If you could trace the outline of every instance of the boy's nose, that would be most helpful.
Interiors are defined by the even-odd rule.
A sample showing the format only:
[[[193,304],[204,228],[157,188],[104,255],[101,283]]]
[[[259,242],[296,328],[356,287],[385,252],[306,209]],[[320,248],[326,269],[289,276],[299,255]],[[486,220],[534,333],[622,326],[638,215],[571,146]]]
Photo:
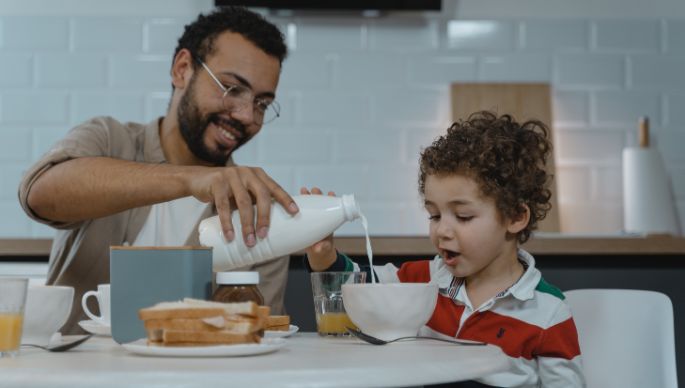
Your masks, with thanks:
[[[451,225],[450,223],[445,220],[441,219],[438,225],[437,232],[438,236],[442,238],[448,239],[452,239],[454,236],[454,230]]]

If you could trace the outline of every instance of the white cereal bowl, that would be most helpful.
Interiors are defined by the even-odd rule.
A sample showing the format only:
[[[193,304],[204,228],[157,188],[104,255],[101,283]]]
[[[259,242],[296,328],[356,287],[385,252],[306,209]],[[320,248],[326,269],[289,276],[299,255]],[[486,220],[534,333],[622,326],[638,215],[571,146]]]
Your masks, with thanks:
[[[375,283],[365,283],[361,284],[342,284],[343,301],[346,312],[353,323],[362,331],[375,337],[385,340],[389,340],[400,337],[417,335],[420,328],[428,322],[436,306],[438,294],[438,284],[422,283],[391,283],[385,284]]]
[[[65,323],[71,311],[73,301],[74,291],[74,287],[61,286],[29,285],[27,295],[24,313],[24,318],[22,336],[22,343],[33,344],[45,346],[49,344],[51,338]]]

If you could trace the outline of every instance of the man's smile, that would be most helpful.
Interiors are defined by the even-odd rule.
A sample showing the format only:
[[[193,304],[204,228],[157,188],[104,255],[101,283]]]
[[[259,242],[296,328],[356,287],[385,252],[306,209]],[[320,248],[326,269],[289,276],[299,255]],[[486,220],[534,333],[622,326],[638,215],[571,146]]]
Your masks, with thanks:
[[[235,149],[244,142],[245,135],[244,128],[241,128],[242,124],[234,120],[222,118],[223,117],[215,116],[210,120],[210,124],[214,136],[221,149],[231,150]]]

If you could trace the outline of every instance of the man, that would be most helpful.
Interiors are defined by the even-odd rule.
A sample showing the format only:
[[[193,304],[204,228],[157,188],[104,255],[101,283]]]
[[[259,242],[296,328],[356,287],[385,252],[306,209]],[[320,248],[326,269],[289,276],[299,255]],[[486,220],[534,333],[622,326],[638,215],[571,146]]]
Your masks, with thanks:
[[[148,124],[121,123],[110,117],[96,117],[74,128],[31,168],[20,183],[19,196],[23,208],[30,217],[58,229],[52,247],[47,284],[75,286],[75,301],[70,318],[62,330],[63,334],[79,331],[75,323],[84,318],[80,301],[84,292],[109,281],[109,246],[114,245],[199,245],[197,227],[198,222],[217,211],[226,239],[243,238],[249,247],[268,234],[270,204],[273,198],[293,215],[298,211],[293,199],[260,168],[235,166],[231,158],[232,153],[258,133],[264,123],[279,116],[278,104],[274,100],[282,63],[287,53],[282,34],[275,26],[249,10],[231,7],[217,10],[187,25],[175,51],[171,69],[172,95],[167,115]],[[276,260],[252,268],[260,272],[260,287],[266,302],[276,314],[282,311],[288,260]],[[243,236],[236,236],[230,219],[233,208],[239,211]],[[257,208],[256,225],[254,219],[253,202]]]

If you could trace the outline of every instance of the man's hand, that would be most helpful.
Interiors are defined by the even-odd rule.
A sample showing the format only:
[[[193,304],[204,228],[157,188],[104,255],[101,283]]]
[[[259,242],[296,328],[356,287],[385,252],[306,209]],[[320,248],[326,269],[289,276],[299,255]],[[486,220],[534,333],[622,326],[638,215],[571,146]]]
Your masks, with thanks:
[[[222,227],[223,234],[228,241],[232,241],[236,237],[231,217],[233,209],[239,212],[243,238],[247,246],[252,248],[256,243],[256,237],[263,238],[267,236],[270,220],[270,212],[273,197],[289,214],[296,214],[299,210],[295,202],[288,193],[260,168],[256,167],[237,166],[233,167],[219,167],[213,168],[208,172],[191,176],[189,184],[190,193],[199,200],[205,202],[211,202],[215,204]],[[255,218],[253,204],[257,204],[256,227],[254,223]]]
[[[306,249],[306,253],[309,261],[310,266],[314,272],[324,271],[330,267],[335,262],[337,257],[333,239],[333,234],[330,234],[322,240],[315,243]],[[300,193],[306,195],[322,195],[322,191],[318,187],[313,187],[310,192],[307,188],[300,188]],[[328,196],[335,196],[335,192],[329,191]]]

